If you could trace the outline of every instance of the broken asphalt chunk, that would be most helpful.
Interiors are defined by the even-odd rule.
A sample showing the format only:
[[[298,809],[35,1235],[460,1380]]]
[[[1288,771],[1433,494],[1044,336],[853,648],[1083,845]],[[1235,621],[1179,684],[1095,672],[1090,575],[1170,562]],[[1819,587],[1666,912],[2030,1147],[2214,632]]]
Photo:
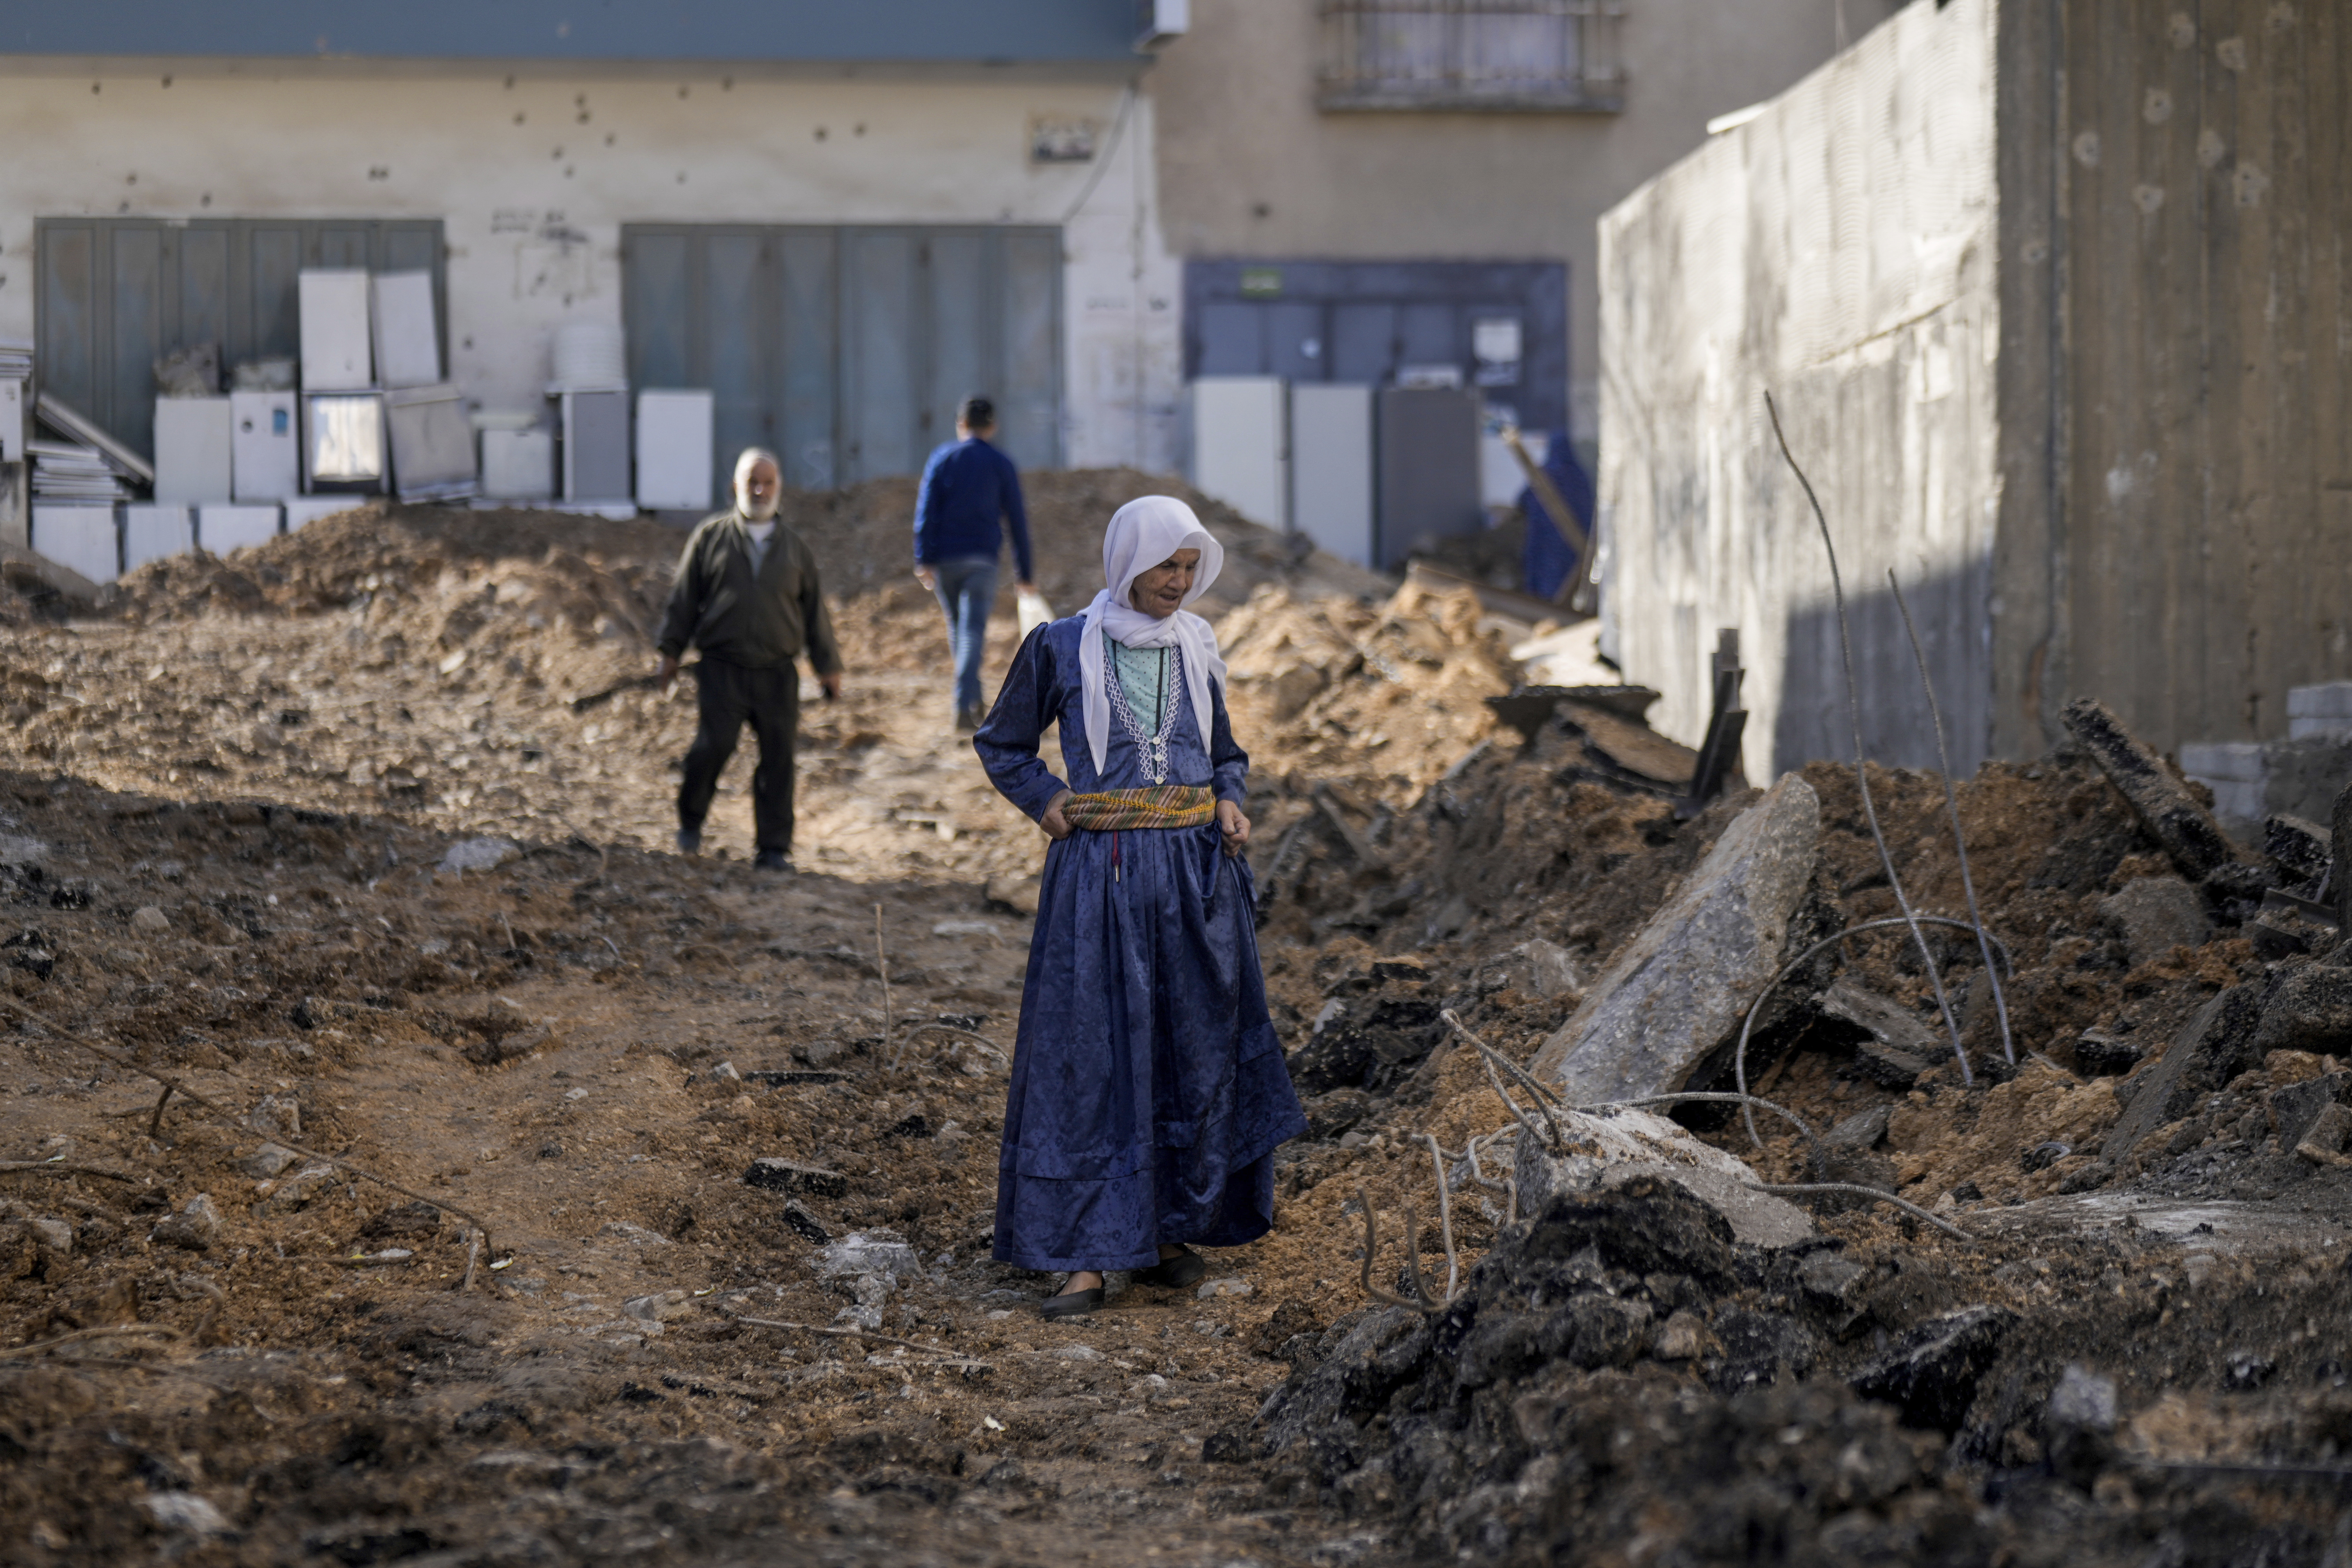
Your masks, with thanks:
[[[1865,1037],[1856,1045],[1856,1066],[1863,1074],[1886,1089],[1906,1089],[1934,1063],[1948,1054],[1947,1047],[1924,1022],[1895,1002],[1863,986],[1849,977],[1842,977],[1821,996],[1817,1005],[1823,1015],[1861,1030]]]
[[[1680,1090],[1715,1053],[1736,1036],[1748,1008],[1776,974],[1787,951],[1790,924],[1805,897],[1813,869],[1820,830],[1819,800],[1801,776],[1791,772],[1732,822],[1674,897],[1622,950],[1565,1025],[1541,1046],[1530,1068],[1536,1076],[1560,1087],[1570,1103],[1595,1103]]]
[[[2236,858],[2216,820],[2151,749],[2130,733],[2113,711],[2091,698],[2078,698],[2065,705],[2061,716],[2065,726],[2130,805],[2137,817],[2185,876],[2199,882]]]
[[[1858,1370],[1849,1381],[1863,1396],[1896,1405],[1906,1426],[1950,1433],[1958,1429],[1974,1400],[1979,1378],[1992,1363],[2018,1315],[2005,1308],[1980,1304],[1928,1321]]]
[[[2352,1097],[2352,1072],[2338,1071],[2326,1074],[2272,1090],[2266,1102],[2270,1119],[2274,1123],[2278,1148],[2293,1152],[2305,1142],[2324,1111]]]
[[[2166,876],[2135,879],[2098,904],[2100,919],[2116,930],[2123,942],[2130,965],[2135,968],[2168,956],[2175,947],[2201,947],[2209,934],[2209,920],[2197,890],[2180,878]]]
[[[2117,1089],[2117,1097],[2127,1099],[2124,1111],[2107,1133],[2100,1148],[2104,1161],[2114,1162],[2128,1152],[2147,1134],[2189,1114],[2201,1095],[2223,1085],[2247,1064],[2261,1016],[2262,984],[2233,985],[2212,998],[2179,1030],[2157,1063],[2145,1067]]]
[[[746,1184],[772,1191],[803,1194],[820,1197],[837,1198],[847,1194],[847,1178],[839,1173],[776,1157],[761,1157],[753,1161],[741,1178]]]

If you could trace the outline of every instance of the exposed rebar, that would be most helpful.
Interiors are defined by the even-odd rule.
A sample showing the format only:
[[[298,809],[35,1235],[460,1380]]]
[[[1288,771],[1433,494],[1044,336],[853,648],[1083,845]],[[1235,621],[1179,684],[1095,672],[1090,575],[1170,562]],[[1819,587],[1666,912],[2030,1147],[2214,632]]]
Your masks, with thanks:
[[[1436,1173],[1441,1214],[1442,1238],[1448,1265],[1448,1273],[1444,1300],[1450,1303],[1454,1298],[1459,1282],[1459,1263],[1451,1226],[1449,1184],[1443,1154],[1436,1137],[1425,1133],[1421,1135],[1430,1148]]]
[[[1490,1082],[1501,1103],[1521,1127],[1555,1150],[1564,1146],[1564,1139],[1550,1108],[1543,1102],[1546,1098],[1556,1100],[1548,1090],[1465,1026],[1452,1009],[1441,1009],[1441,1018],[1478,1051]],[[1497,1063],[1535,1091],[1538,1098],[1537,1108],[1543,1112],[1549,1126],[1549,1139],[1510,1096],[1496,1071]]]
[[[882,988],[885,1016],[885,1040],[895,1032],[893,1010],[883,931],[883,905],[878,902],[874,906],[877,956],[877,969]]]
[[[1869,784],[1849,622],[1843,593],[1842,577],[1824,513],[1813,487],[1789,447],[1774,401],[1768,392],[1764,399],[1780,449],[1802,488],[1816,521],[1829,561],[1854,750],[1854,769],[1864,815],[1897,905],[1912,931],[1961,1067],[1964,1083],[1973,1085],[1973,1077],[1942,978],[1903,888],[1876,814]]]
[[[1996,1011],[2005,1058],[2013,1067],[2017,1059],[2002,984],[1993,966],[1990,946],[1975,893],[1941,714],[1922,643],[1893,569],[1888,570],[1889,585],[1911,645],[1932,721],[1948,807],[1969,920],[1975,924]]]
[[[1741,1093],[1747,1092],[1745,1054],[1756,1017],[1772,993],[1820,952],[1856,934],[1874,930],[1933,924],[1974,931],[1998,952],[2003,964],[2014,974],[2014,963],[2004,943],[1979,926],[1948,917],[1922,914],[1909,918],[1890,917],[1850,926],[1812,944],[1795,959],[1787,963],[1763,989],[1748,1010],[1735,1052],[1735,1080]],[[1752,1142],[1760,1146],[1762,1141],[1755,1129],[1752,1113],[1742,1111]]]
[[[1964,1241],[1975,1243],[1978,1237],[1942,1219],[1918,1205],[1881,1189],[1849,1183],[1812,1183],[1809,1184],[1755,1184],[1751,1189],[1774,1194],[1818,1193],[1845,1193],[1858,1194],[1895,1205]]]
[[[1372,1284],[1372,1270],[1378,1245],[1375,1212],[1363,1187],[1360,1184],[1356,1196],[1364,1219],[1365,1243],[1360,1283],[1367,1297],[1376,1302],[1428,1313],[1441,1309],[1428,1300],[1417,1262],[1417,1222],[1409,1203],[1403,1209],[1406,1241],[1407,1268],[1418,1299],[1409,1300]]]

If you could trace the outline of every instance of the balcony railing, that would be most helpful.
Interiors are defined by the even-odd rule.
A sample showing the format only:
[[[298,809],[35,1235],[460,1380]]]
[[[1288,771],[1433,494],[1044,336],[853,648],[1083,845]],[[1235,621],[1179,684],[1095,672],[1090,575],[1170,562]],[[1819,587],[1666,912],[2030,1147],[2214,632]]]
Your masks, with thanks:
[[[1622,108],[1623,78],[1616,47],[1623,6],[1614,0],[1320,0],[1324,50],[1318,106],[1327,110],[1426,110],[1613,112]]]

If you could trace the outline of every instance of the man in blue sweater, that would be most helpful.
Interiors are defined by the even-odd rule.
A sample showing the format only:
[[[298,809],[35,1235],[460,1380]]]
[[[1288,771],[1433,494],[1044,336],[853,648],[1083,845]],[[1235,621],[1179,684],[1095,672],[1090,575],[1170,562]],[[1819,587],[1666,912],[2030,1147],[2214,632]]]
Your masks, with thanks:
[[[938,597],[948,620],[955,667],[955,727],[961,734],[976,731],[985,713],[980,671],[988,615],[995,593],[1004,521],[1011,525],[1021,591],[1034,591],[1033,556],[1018,477],[1013,462],[989,442],[996,428],[993,405],[988,397],[968,397],[958,412],[957,441],[940,447],[929,457],[919,490],[914,524],[915,576]]]

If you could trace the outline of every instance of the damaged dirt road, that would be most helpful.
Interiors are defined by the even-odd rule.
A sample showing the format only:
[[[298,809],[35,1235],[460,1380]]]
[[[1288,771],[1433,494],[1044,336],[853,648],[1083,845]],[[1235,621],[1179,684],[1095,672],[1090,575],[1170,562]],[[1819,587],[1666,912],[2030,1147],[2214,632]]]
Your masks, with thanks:
[[[753,873],[740,760],[712,826],[733,858],[659,853],[688,710],[637,690],[572,707],[640,672],[673,532],[525,514],[336,519],[246,556],[149,569],[101,618],[0,630],[12,752],[0,780],[0,1555],[25,1563],[371,1563],[1787,1562],[2352,1563],[2352,1355],[2343,1273],[2352,1215],[2352,991],[2324,904],[2328,835],[2282,823],[2260,853],[2207,841],[2189,791],[2085,714],[2074,743],[2034,765],[1993,765],[1958,791],[1979,900],[2004,950],[2012,1065],[1973,939],[1947,928],[1932,943],[1969,1067],[1962,1072],[1917,951],[1898,928],[1833,942],[1763,995],[1785,959],[1895,910],[1849,771],[1822,763],[1676,825],[1670,798],[1690,755],[1643,729],[1639,692],[1571,694],[1524,736],[1494,723],[1518,626],[1457,595],[1364,581],[1206,509],[1234,562],[1223,605],[1238,732],[1252,750],[1265,966],[1313,1131],[1281,1157],[1279,1227],[1181,1293],[1118,1286],[1102,1316],[1051,1326],[1034,1314],[1048,1281],[988,1261],[996,1141],[1038,843],[945,729],[937,612],[898,579],[906,496],[883,486],[792,501],[828,566],[852,672],[843,703],[808,706],[800,876]],[[1664,1089],[1728,1084],[1740,1015],[1756,1007],[1748,1081],[1822,1140],[1705,1104],[1663,1114],[1545,1112],[1507,1067],[1569,1082],[1652,952],[1706,959]],[[1915,904],[1964,912],[1937,779],[1873,771],[1879,815]],[[1103,516],[1141,477],[1042,475],[1034,512],[1056,602],[1076,604]],[[1684,913],[1771,883],[1781,910],[1738,951],[1695,948]],[[1900,1194],[1930,1218],[1849,1192],[1766,1197],[1732,1189],[1826,1179]],[[181,1081],[226,1116],[173,1097],[78,1039]],[[1772,829],[1778,872],[1732,852]]]

